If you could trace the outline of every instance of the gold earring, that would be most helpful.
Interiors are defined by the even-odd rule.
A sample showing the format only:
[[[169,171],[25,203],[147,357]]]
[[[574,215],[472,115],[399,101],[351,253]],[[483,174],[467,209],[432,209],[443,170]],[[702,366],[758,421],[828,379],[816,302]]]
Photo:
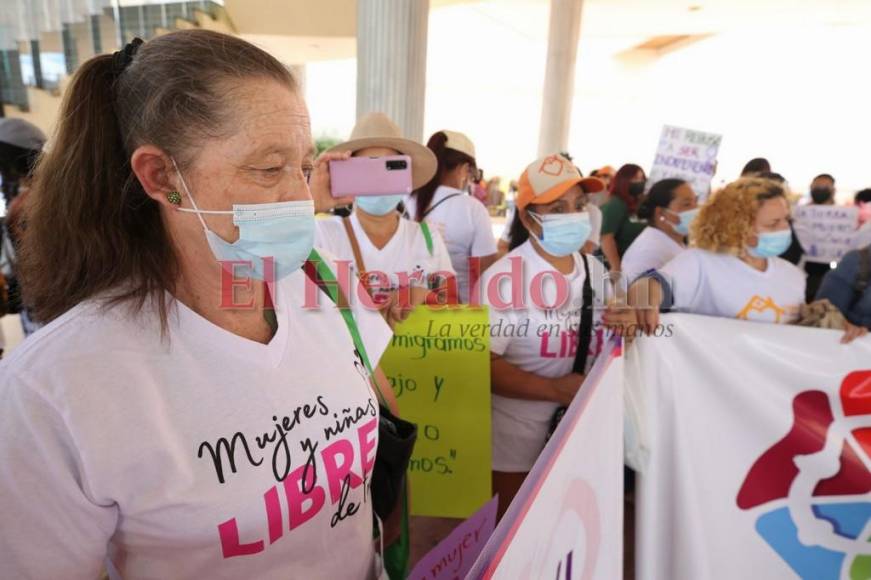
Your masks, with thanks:
[[[182,204],[182,198],[178,191],[173,190],[167,193],[166,197],[169,203],[176,206]]]

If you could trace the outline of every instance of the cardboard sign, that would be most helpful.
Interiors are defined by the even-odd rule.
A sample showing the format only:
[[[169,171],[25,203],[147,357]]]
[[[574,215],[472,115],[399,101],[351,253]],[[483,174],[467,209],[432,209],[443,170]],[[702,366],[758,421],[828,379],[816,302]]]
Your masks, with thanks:
[[[409,580],[452,580],[465,578],[481,551],[492,534],[495,527],[498,503],[498,497],[494,497],[471,517],[457,527],[431,551],[419,561],[409,576]]]
[[[411,484],[411,514],[425,516],[467,518],[491,497],[491,401],[488,309],[463,307],[439,310],[419,306],[404,322],[397,326],[392,342],[380,362],[397,398],[402,417],[418,424],[418,438],[409,468]]]
[[[854,238],[857,232],[859,209],[855,207],[846,207],[830,205],[808,205],[796,207],[793,213],[795,234],[805,252],[806,261],[820,263],[838,262],[848,251],[854,248]]]
[[[658,181],[668,178],[678,178],[687,181],[699,197],[699,201],[706,199],[710,193],[712,179],[715,172],[717,157],[722,139],[721,135],[666,125],[662,130],[654,161],[648,176],[648,184],[652,186]]]

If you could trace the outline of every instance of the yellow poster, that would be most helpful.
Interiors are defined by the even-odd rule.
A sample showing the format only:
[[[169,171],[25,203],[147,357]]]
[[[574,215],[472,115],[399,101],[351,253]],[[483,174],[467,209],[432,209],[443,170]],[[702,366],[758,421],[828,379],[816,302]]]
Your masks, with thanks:
[[[390,346],[381,358],[380,365],[389,379],[398,401],[401,417],[418,425],[418,438],[409,468],[411,487],[411,511],[412,515],[465,518],[470,516],[491,497],[491,430],[489,329],[487,308],[462,307],[434,310],[419,306],[396,330]]]

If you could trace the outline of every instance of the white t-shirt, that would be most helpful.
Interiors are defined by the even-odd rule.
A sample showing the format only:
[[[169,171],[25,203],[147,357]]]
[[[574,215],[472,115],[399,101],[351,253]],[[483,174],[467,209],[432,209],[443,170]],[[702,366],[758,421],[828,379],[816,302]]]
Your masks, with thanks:
[[[125,580],[161,578],[202,579],[371,578],[374,574],[371,501],[368,489],[378,440],[378,406],[343,319],[322,292],[320,310],[302,310],[305,275],[299,270],[278,283],[276,297],[277,332],[269,344],[256,343],[221,329],[179,303],[170,315],[168,338],[161,341],[157,314],[150,308],[134,318],[126,308],[101,309],[93,300],[79,305],[33,335],[0,364],[0,513],[0,578],[56,578],[90,580],[97,578],[106,555]],[[375,365],[390,339],[390,330],[377,313],[358,310],[356,316],[371,360]]]
[[[426,221],[434,225],[442,235],[450,255],[450,259],[457,276],[460,300],[464,303],[468,302],[469,290],[469,257],[482,257],[495,254],[497,250],[491,227],[490,217],[484,204],[460,190],[445,186],[439,186],[436,190],[430,207],[434,209],[426,216]],[[408,196],[404,202],[409,216],[415,218],[417,210],[416,197]],[[442,203],[449,196],[454,196]]]
[[[573,273],[562,278],[568,282],[567,301],[557,309],[540,308],[556,303],[557,285],[549,274],[539,286],[542,298],[537,307],[532,300],[533,281],[541,272],[557,272],[535,250],[531,241],[527,241],[492,265],[482,278],[482,303],[488,304],[491,329],[490,351],[523,370],[546,378],[557,378],[571,373],[580,339],[578,335],[583,301],[584,268],[581,256],[575,253],[575,267]],[[519,473],[529,471],[544,446],[552,418],[559,405],[553,402],[515,399],[494,394],[492,398],[493,452],[493,470]],[[587,255],[593,293],[593,329],[585,372],[589,370],[603,347],[604,331],[601,320],[603,301],[605,268],[598,259]],[[524,307],[498,310],[495,303],[499,300],[506,302],[511,300],[511,281],[505,273],[511,271],[512,263],[522,266],[522,278],[517,293],[523,296]]]
[[[651,269],[655,270],[660,268],[686,249],[686,247],[680,244],[660,230],[654,227],[646,227],[634,240],[625,253],[621,261],[623,274],[628,283],[634,281],[637,277]]]
[[[438,231],[430,227],[433,248],[432,255],[427,248],[425,239],[419,223],[400,217],[397,230],[391,239],[383,248],[379,249],[372,243],[360,224],[356,214],[352,214],[349,218],[353,228],[367,272],[379,271],[389,275],[389,286],[378,285],[378,277],[370,274],[369,282],[373,285],[373,296],[395,290],[403,284],[399,273],[407,275],[412,284],[426,285],[428,275],[438,272],[454,272],[448,252]],[[341,217],[318,219],[315,240],[316,245],[325,249],[337,259],[350,262],[351,279],[356,279],[357,270],[352,247]]]
[[[585,277],[581,255],[575,254],[575,268],[572,274],[565,276],[569,292],[567,301],[559,309],[543,309],[533,303],[531,290],[535,277],[543,272],[557,271],[537,253],[531,242],[527,241],[492,265],[482,278],[482,303],[488,305],[491,328],[490,350],[521,369],[546,378],[558,378],[571,372],[575,357],[581,314],[583,284]],[[604,267],[598,259],[587,255],[594,295],[594,335],[587,360],[587,370],[602,349],[603,331],[601,323]],[[544,401],[527,401],[493,395],[493,405],[511,413],[536,419],[549,419],[559,405]],[[523,266],[522,290],[526,307],[497,310],[494,299],[509,301],[511,294],[511,282],[505,275],[491,286],[494,275],[511,271],[512,259]],[[552,276],[545,276],[542,288],[542,301],[546,306],[555,303],[557,286]]]
[[[592,229],[588,241],[592,242],[598,249],[600,245],[602,216],[600,208],[592,204],[588,204],[586,209],[589,212]],[[516,209],[512,209],[506,216],[506,222],[499,240],[510,243],[511,239],[510,231],[512,222],[513,222]]]
[[[753,268],[735,256],[715,253],[699,249],[690,249],[683,252],[658,271],[671,283],[674,300],[674,306],[677,310],[697,314],[775,323],[791,323],[797,319],[799,306],[804,303],[806,282],[804,272],[784,259],[777,257],[768,259],[768,268],[763,272]]]

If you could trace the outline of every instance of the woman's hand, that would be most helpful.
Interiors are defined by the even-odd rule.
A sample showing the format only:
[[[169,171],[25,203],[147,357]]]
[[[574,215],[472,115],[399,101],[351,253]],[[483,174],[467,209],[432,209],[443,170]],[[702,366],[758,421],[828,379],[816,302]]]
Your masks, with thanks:
[[[661,284],[655,278],[642,278],[630,285],[628,296],[628,303],[634,310],[639,329],[649,336],[659,326],[659,310],[663,300],[663,293]]]
[[[552,392],[551,400],[558,403],[563,406],[569,406],[584,381],[584,375],[577,373],[571,373],[562,377],[550,380],[550,384]]]
[[[610,304],[603,313],[602,321],[605,327],[616,335],[622,337],[628,346],[634,340],[638,326],[637,314],[634,308],[623,305]]]
[[[413,286],[400,289],[391,293],[390,299],[385,305],[382,311],[389,326],[394,330],[396,325],[408,318],[408,317],[415,307],[424,302],[428,293],[428,289],[418,286]]]
[[[867,335],[869,331],[866,327],[854,325],[848,322],[847,321],[845,328],[845,332],[841,340],[841,344],[849,344],[855,339],[863,337]]]
[[[309,184],[310,191],[313,199],[316,213],[325,213],[337,207],[349,205],[353,203],[353,197],[348,196],[341,198],[333,198],[331,192],[331,186],[329,170],[329,162],[333,160],[345,160],[351,158],[351,151],[341,152],[324,153],[315,161]]]

